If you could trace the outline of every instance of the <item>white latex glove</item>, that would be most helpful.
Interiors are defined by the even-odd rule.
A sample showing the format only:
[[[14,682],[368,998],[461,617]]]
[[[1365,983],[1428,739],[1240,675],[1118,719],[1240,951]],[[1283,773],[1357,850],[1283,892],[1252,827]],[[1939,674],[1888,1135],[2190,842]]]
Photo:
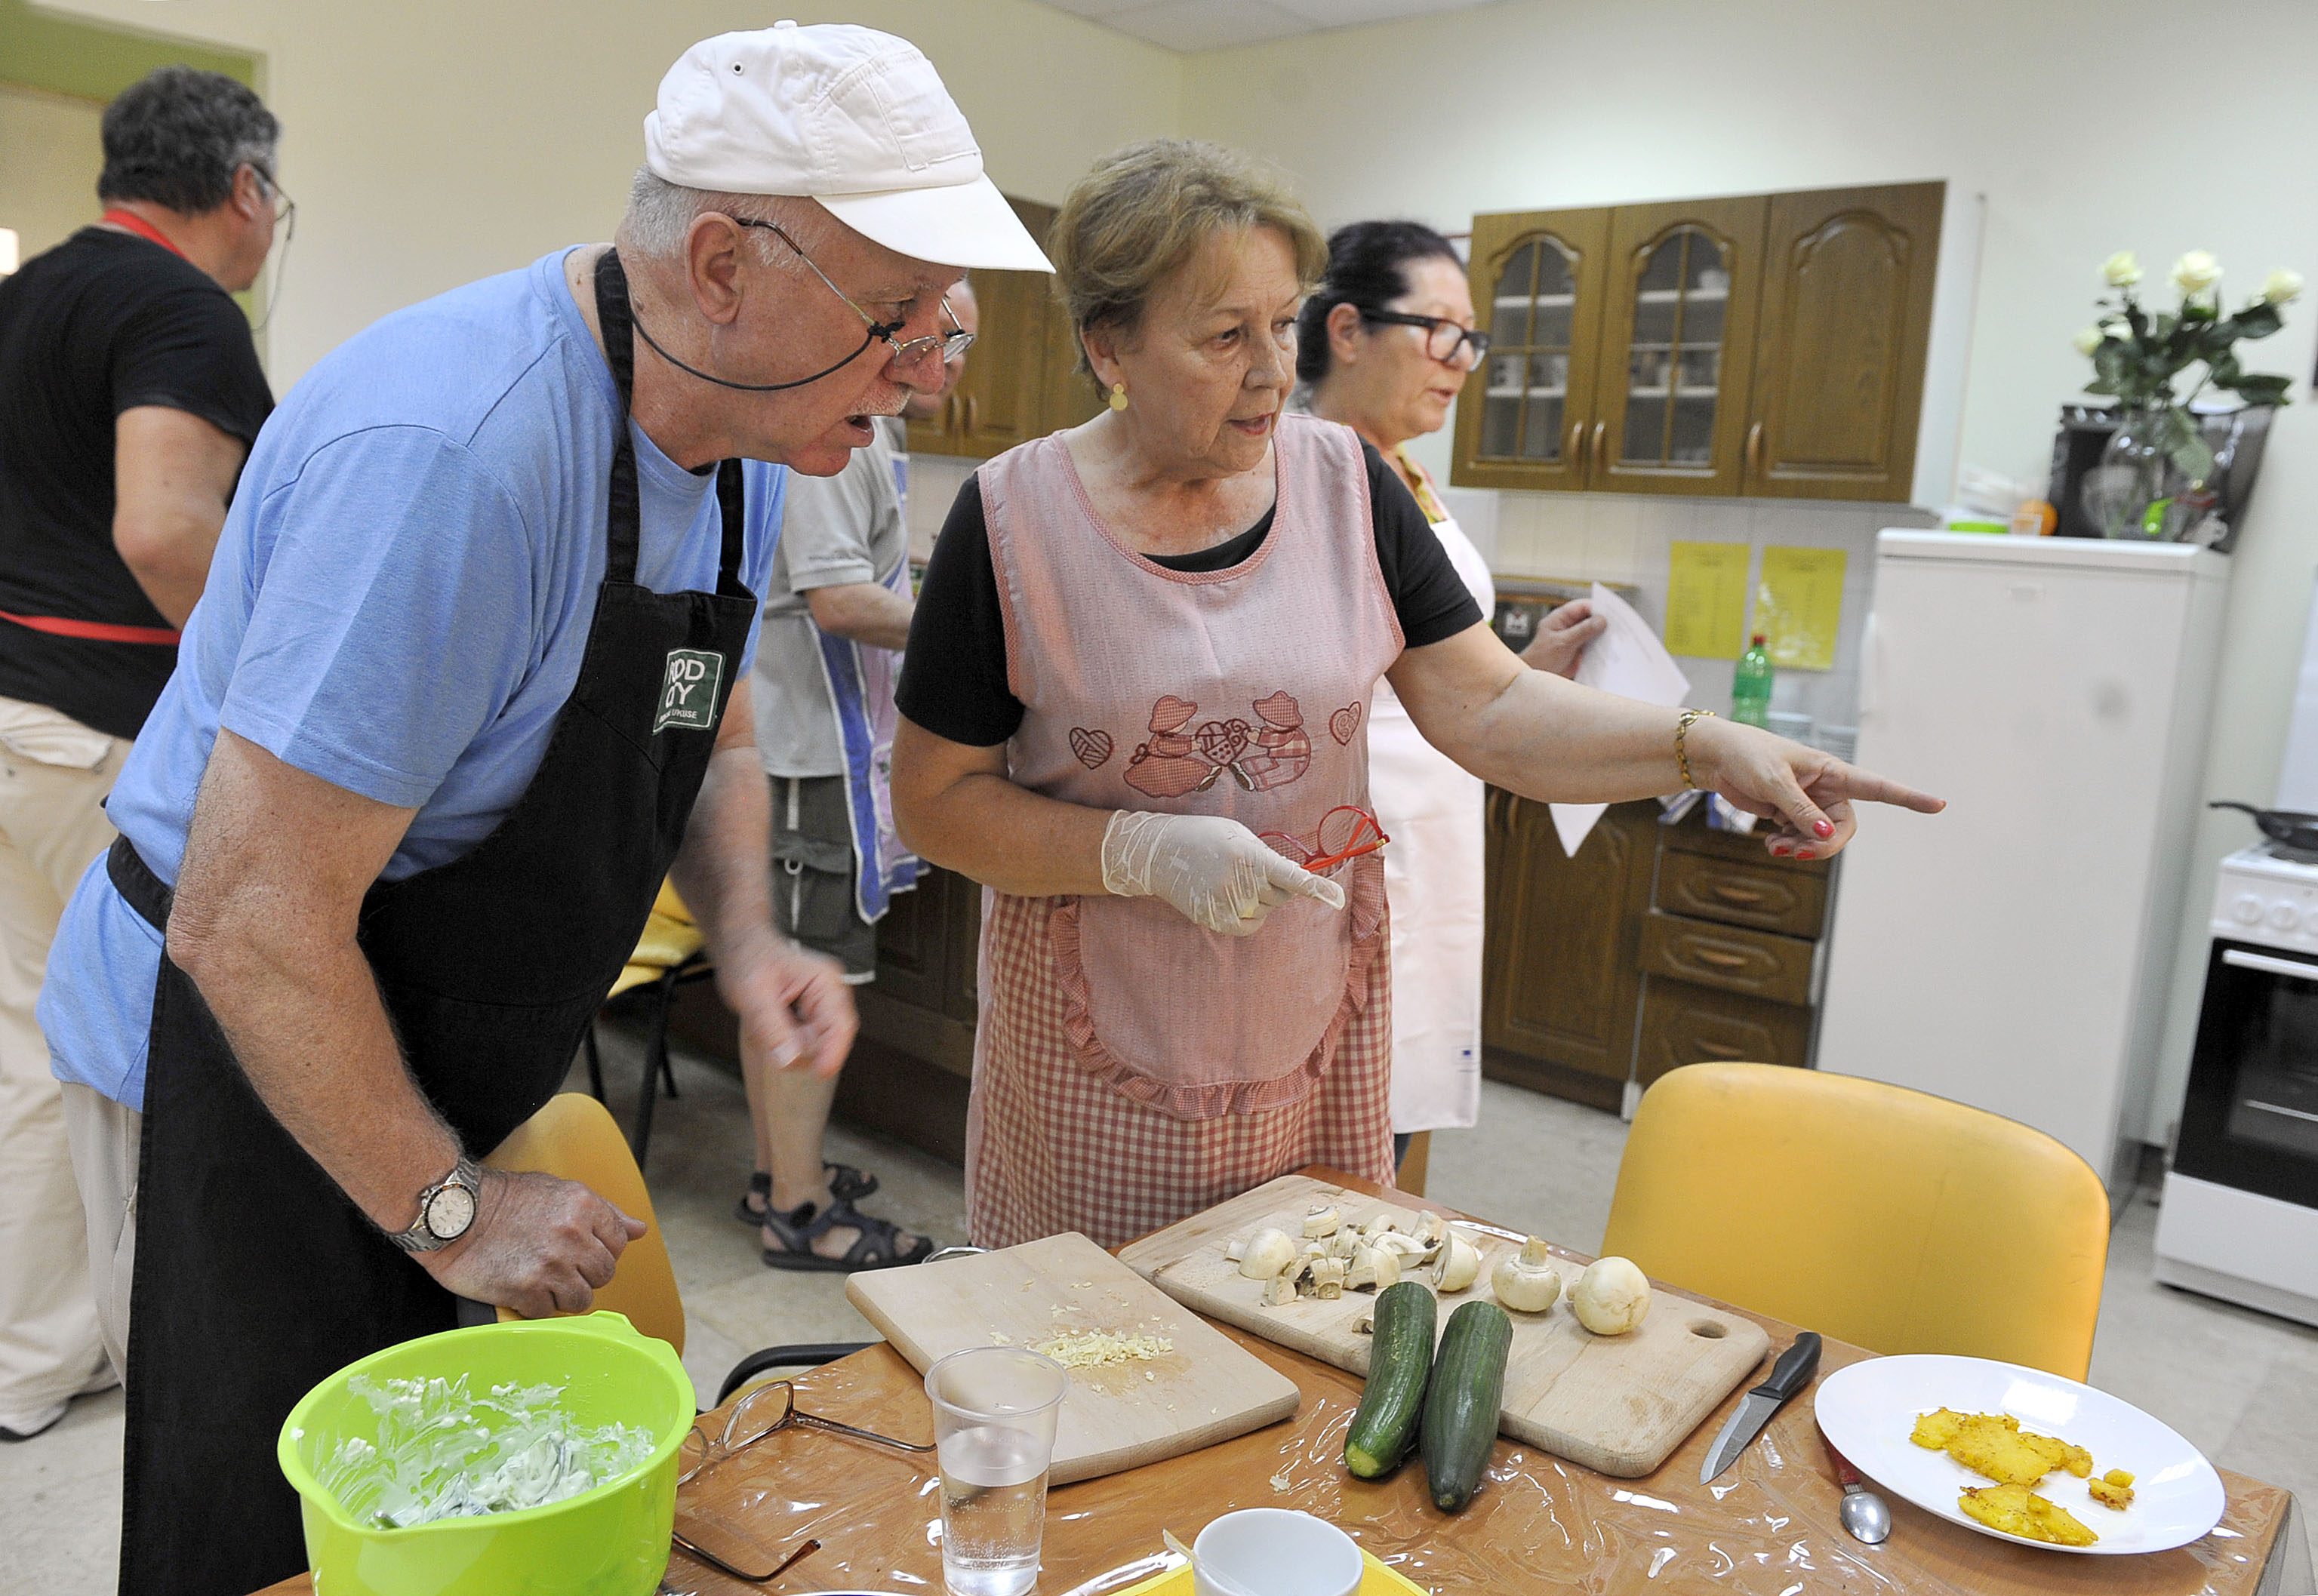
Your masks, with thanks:
[[[1226,935],[1247,936],[1259,928],[1272,909],[1296,896],[1310,897],[1339,911],[1345,907],[1345,892],[1336,883],[1307,871],[1275,851],[1242,823],[1224,817],[1122,811],[1114,812],[1102,839],[1101,862],[1106,890],[1121,896],[1159,895],[1201,928]]]

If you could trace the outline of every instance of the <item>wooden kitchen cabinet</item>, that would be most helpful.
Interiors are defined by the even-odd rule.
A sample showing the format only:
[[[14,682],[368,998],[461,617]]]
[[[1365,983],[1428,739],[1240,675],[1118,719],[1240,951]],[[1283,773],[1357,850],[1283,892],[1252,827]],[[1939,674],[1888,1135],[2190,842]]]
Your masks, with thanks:
[[[1699,805],[1675,825],[1661,824],[1656,802],[1613,806],[1572,859],[1563,855],[1546,807],[1491,789],[1486,811],[1487,848],[1483,1009],[1484,1074],[1613,1111],[1670,1069],[1694,1063],[1734,1060],[1804,1066],[1811,1063],[1822,939],[1831,899],[1833,862],[1772,859],[1756,838],[1708,829]]]
[[[1573,859],[1564,854],[1547,806],[1492,788],[1487,802],[1487,905],[1485,913],[1483,1073],[1609,1108],[1618,1107],[1631,1068],[1640,979],[1639,933],[1648,904],[1656,846],[1655,802],[1614,805],[1595,827]]]
[[[1474,218],[1470,286],[1494,341],[1489,357],[1469,379],[1460,404],[1452,480],[1469,487],[1905,500],[1910,491],[1944,184],[1922,184],[1555,211],[1484,215]]]
[[[1783,497],[1903,501],[1911,487],[1945,184],[1929,184],[1771,195],[1765,233],[1765,283],[1761,297],[1745,461],[1745,493]]]
[[[966,357],[965,372],[937,419],[908,423],[911,452],[985,459],[1056,429],[1088,419],[1100,407],[1091,381],[1072,370],[1077,353],[1068,318],[1053,296],[1053,279],[1045,273],[983,270],[970,274],[981,317],[977,336]],[[1056,214],[1054,208],[1011,198],[1009,202],[1033,237],[1043,241]]]

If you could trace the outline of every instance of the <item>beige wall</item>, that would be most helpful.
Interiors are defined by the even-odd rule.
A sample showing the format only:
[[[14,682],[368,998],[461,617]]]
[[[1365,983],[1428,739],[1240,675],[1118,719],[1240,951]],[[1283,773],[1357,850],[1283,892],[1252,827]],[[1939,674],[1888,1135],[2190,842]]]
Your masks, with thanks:
[[[1963,401],[1962,460],[2041,480],[2059,402],[2087,373],[2067,339],[2089,319],[2098,263],[2114,248],[2134,247],[2159,278],[2176,254],[2200,246],[2221,256],[2234,296],[2285,264],[2318,281],[2318,213],[2307,152],[2318,148],[2318,9],[2300,0],[2237,0],[2193,13],[2158,0],[1954,0],[1931,6],[1876,0],[1784,0],[1775,7],[1697,0],[1604,5],[1562,0],[1508,3],[1192,58],[1183,119],[1191,130],[1269,154],[1297,174],[1325,222],[1406,213],[1459,231],[1475,211],[1930,178],[1948,180],[1951,206],[1984,193],[1987,220]],[[2318,406],[2307,402],[2318,301],[2305,300],[2247,364],[2295,375],[2296,404],[2281,415],[2237,559],[2209,746],[2207,794],[2269,801],[2318,558]],[[2161,1137],[2179,1107],[2215,860],[2252,838],[2242,816],[2202,820],[2187,902],[2175,909],[2185,928],[2152,1137]],[[2179,63],[2201,86],[2179,95],[2156,85]]]
[[[0,225],[19,232],[21,257],[26,260],[59,242],[100,214],[94,189],[103,163],[99,129],[102,109],[95,102],[0,83]]]
[[[53,9],[262,52],[266,101],[284,122],[281,176],[299,204],[298,229],[272,334],[270,372],[280,392],[342,339],[389,311],[472,279],[523,265],[560,245],[609,237],[642,152],[642,122],[666,67],[696,39],[777,19],[858,22],[903,33],[928,51],[975,128],[991,176],[1011,193],[1052,202],[1096,155],[1132,137],[1176,130],[1182,58],[1026,0],[872,0],[792,9],[683,0],[399,0],[389,5],[335,0],[64,0]]]

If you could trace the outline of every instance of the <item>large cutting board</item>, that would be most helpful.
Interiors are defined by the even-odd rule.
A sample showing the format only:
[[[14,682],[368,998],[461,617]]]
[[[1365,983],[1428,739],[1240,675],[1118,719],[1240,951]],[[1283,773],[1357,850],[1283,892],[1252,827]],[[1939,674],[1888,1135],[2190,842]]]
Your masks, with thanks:
[[[1070,1233],[998,1251],[916,1268],[855,1273],[847,1281],[847,1297],[921,1373],[943,1355],[972,1346],[1037,1347],[1068,1331],[1152,1334],[1172,1340],[1172,1350],[1152,1358],[1071,1369],[1049,1479],[1056,1485],[1115,1472],[1201,1448],[1293,1414],[1300,1396],[1294,1383],[1138,1277],[1082,1234]]]
[[[1501,1420],[1502,1432],[1611,1476],[1636,1477],[1651,1473],[1761,1361],[1770,1340],[1755,1323],[1658,1286],[1644,1325],[1621,1337],[1596,1337],[1581,1327],[1567,1305],[1567,1291],[1582,1271],[1582,1259],[1556,1250],[1565,1297],[1544,1314],[1515,1314]],[[1333,1204],[1347,1222],[1361,1223],[1393,1205],[1301,1174],[1277,1179],[1124,1248],[1119,1259],[1187,1306],[1355,1374],[1367,1374],[1370,1339],[1353,1327],[1373,1306],[1372,1294],[1348,1292],[1334,1302],[1302,1298],[1276,1309],[1261,1306],[1261,1284],[1242,1276],[1223,1252],[1227,1242],[1269,1224],[1298,1236],[1303,1217],[1316,1205]],[[1480,1278],[1469,1290],[1440,1297],[1442,1325],[1459,1304],[1476,1298],[1491,1299],[1489,1271],[1523,1239],[1495,1228],[1460,1224],[1459,1228],[1483,1253]],[[1400,1209],[1413,1229],[1416,1212]]]

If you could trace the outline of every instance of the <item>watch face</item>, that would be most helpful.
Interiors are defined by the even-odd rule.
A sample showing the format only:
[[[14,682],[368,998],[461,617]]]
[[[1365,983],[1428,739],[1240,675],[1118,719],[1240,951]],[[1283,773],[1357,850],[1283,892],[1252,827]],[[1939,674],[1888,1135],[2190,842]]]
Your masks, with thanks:
[[[446,1185],[436,1193],[427,1205],[426,1215],[427,1229],[436,1237],[446,1241],[462,1235],[472,1222],[475,1213],[475,1198],[463,1185]]]

